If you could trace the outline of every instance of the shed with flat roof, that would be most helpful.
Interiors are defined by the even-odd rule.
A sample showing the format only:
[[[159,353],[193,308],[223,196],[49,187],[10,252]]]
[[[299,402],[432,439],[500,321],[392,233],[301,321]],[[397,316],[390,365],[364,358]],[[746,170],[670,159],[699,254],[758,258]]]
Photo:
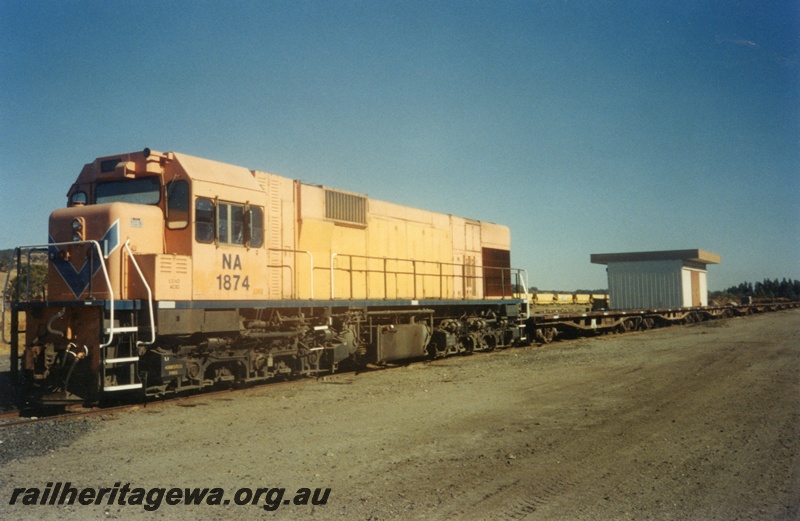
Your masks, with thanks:
[[[698,249],[680,250],[592,254],[591,263],[607,265],[610,304],[613,309],[642,309],[708,306],[707,265],[722,263],[719,255]]]

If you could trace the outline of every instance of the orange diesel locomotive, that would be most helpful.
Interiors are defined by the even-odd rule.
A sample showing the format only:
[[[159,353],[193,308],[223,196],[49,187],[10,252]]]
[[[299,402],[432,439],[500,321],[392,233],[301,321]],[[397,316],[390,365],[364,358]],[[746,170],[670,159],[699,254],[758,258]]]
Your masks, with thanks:
[[[34,301],[22,286],[15,289],[20,298],[12,303],[12,371],[18,370],[29,398],[45,403],[93,402],[125,393],[153,396],[206,387],[221,382],[245,383],[285,376],[312,375],[335,370],[342,364],[377,363],[490,349],[524,342],[527,298],[513,299],[512,286],[527,287],[521,272],[510,267],[510,232],[505,226],[397,205],[355,194],[178,153],[145,151],[102,157],[86,164],[67,194],[69,206],[51,213],[48,244],[17,248],[17,268],[23,271],[33,251],[47,251],[48,273],[45,299]],[[19,312],[27,315],[23,355],[16,326]]]

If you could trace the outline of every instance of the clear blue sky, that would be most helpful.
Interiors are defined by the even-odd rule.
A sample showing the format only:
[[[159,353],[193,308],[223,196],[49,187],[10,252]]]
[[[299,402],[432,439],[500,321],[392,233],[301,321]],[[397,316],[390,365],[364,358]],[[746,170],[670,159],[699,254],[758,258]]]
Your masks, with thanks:
[[[723,264],[709,267],[709,288],[721,289],[741,282],[800,275],[800,8],[795,0],[775,1],[456,1],[38,1],[0,0],[0,248],[46,241],[48,212],[66,203],[66,192],[84,164],[98,156],[143,149],[177,151],[362,193],[378,199],[509,225],[512,231],[512,265],[530,270],[530,285],[567,290],[606,287],[605,267],[588,262],[591,253],[700,248],[722,255]]]

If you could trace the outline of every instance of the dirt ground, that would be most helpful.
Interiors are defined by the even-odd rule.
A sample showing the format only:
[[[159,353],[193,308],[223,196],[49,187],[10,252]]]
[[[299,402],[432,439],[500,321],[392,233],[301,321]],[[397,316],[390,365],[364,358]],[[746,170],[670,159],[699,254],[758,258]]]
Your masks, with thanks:
[[[796,310],[645,332],[586,339],[416,364],[391,369],[278,384],[83,420],[59,422],[57,427],[16,427],[1,430],[0,510],[4,518],[73,519],[260,519],[496,519],[500,520],[597,519],[673,520],[798,519],[800,512],[800,310]],[[162,504],[150,513],[142,505],[118,504],[48,506],[8,505],[15,489],[69,481],[73,487],[162,488],[221,487],[229,504],[191,506]],[[239,489],[286,488],[274,512],[262,507],[279,496],[265,494],[256,505],[235,505]],[[325,505],[293,505],[288,499],[303,488],[331,488]],[[41,449],[21,451],[22,444]]]

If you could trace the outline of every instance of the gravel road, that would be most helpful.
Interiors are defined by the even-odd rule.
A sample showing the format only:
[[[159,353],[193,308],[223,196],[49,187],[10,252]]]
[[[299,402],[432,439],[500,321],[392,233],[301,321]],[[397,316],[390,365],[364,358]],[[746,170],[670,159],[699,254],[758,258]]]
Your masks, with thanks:
[[[639,333],[608,336],[409,365],[396,368],[271,385],[87,419],[0,429],[0,509],[5,519],[259,519],[483,519],[534,520],[561,519],[655,519],[664,520],[799,519],[800,507],[800,309]],[[41,501],[46,488],[61,482],[80,490],[111,488],[97,505],[25,505]],[[204,500],[221,505],[169,505],[167,489],[189,487],[212,488]],[[304,487],[318,493],[316,506],[304,494]],[[236,505],[254,496],[262,488],[256,505]]]

